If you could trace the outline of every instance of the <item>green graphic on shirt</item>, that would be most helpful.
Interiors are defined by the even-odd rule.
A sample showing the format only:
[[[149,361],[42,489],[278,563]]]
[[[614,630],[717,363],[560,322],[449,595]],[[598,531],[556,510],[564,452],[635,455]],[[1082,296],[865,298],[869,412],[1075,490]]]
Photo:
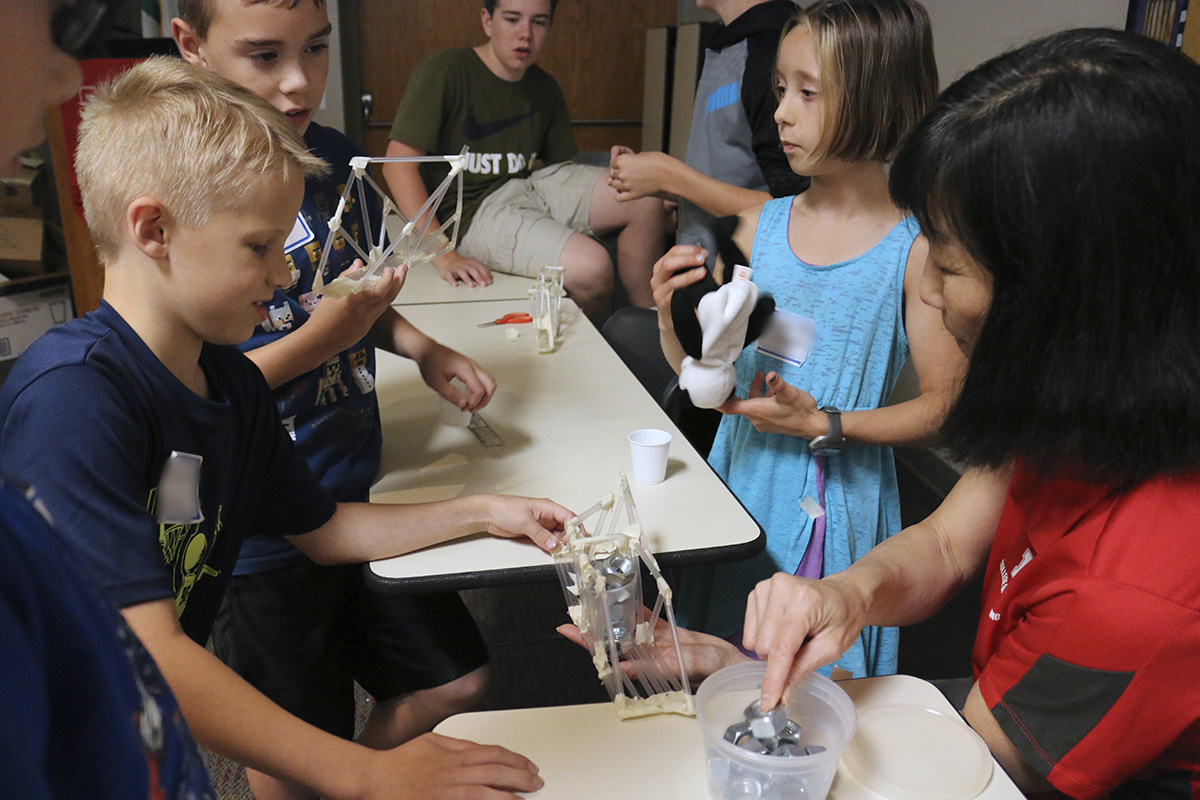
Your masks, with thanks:
[[[200,580],[206,576],[215,577],[220,576],[220,571],[206,564],[223,526],[223,506],[219,506],[214,530],[210,532],[201,529],[205,522],[187,524],[159,523],[159,543],[165,564],[170,567],[177,615],[182,616],[186,608],[189,596]],[[151,489],[146,508],[154,515],[158,489]]]

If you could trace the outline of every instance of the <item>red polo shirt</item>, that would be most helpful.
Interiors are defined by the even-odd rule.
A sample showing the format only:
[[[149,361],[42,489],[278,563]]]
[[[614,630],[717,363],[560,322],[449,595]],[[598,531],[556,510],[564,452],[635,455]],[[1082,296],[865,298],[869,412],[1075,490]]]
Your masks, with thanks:
[[[973,654],[975,676],[988,707],[1025,760],[1062,792],[1080,798],[1102,797],[1132,779],[1125,788],[1142,797],[1157,791],[1200,800],[1200,473],[1150,480],[1125,493],[1063,475],[1043,481],[1018,464],[992,548],[985,578],[981,619]]]

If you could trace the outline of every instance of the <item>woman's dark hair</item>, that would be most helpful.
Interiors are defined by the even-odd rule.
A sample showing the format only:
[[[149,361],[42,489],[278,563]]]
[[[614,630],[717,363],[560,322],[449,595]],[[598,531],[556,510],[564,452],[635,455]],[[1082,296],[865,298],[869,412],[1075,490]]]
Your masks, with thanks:
[[[997,467],[1019,456],[1043,472],[1080,465],[1091,478],[1128,485],[1153,476],[1200,467],[1200,66],[1165,46],[1139,36],[1108,30],[1074,30],[1052,35],[985,63],[950,86],[915,130],[893,164],[889,184],[896,203],[913,211],[930,242],[957,240],[993,277],[993,296],[958,399],[942,430],[952,455],[968,464]]]

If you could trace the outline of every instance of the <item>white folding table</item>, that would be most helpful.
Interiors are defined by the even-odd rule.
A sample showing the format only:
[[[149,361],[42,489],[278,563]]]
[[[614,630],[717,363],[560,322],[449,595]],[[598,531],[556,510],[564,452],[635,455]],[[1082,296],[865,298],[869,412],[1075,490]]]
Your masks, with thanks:
[[[573,303],[564,299],[561,343],[555,353],[537,354],[531,324],[477,328],[478,324],[527,307],[526,303],[505,300],[409,306],[402,311],[418,328],[444,344],[473,357],[497,376],[499,390],[480,416],[505,444],[486,448],[470,430],[438,423],[440,399],[425,385],[413,363],[381,352],[376,371],[383,428],[384,448],[381,477],[371,491],[373,502],[421,502],[486,492],[548,497],[579,513],[618,487],[620,471],[630,471],[628,433],[639,428],[660,428],[673,434],[666,481],[649,487],[630,481],[648,544],[664,566],[745,558],[762,551],[766,541],[761,528],[677,429]],[[376,589],[402,591],[474,588],[555,578],[551,558],[532,543],[478,535],[370,564],[369,580]],[[511,330],[521,335],[511,342]]]

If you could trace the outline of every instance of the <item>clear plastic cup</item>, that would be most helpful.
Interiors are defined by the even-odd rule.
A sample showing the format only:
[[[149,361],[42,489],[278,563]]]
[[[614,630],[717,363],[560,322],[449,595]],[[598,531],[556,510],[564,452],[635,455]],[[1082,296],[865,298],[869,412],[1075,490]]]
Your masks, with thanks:
[[[643,484],[657,484],[664,480],[668,459],[669,447],[672,437],[670,433],[655,429],[640,429],[629,434],[627,438],[630,444],[633,477],[636,481]]]
[[[856,718],[853,704],[845,692],[832,681],[817,673],[811,675],[795,689],[787,708],[788,718],[801,726],[800,746],[820,745],[826,749],[813,755],[790,757],[760,755],[738,747],[724,739],[724,733],[731,724],[743,721],[743,709],[759,697],[766,666],[762,661],[735,665],[719,670],[704,681],[695,698],[697,717],[701,725],[707,756],[708,780],[711,796],[716,800],[823,800],[828,794],[842,754],[855,732]]]
[[[552,353],[558,344],[558,308],[556,299],[549,284],[539,279],[529,290],[530,312],[536,337],[537,353]]]
[[[564,281],[566,267],[560,266],[549,265],[543,267],[538,277],[550,286],[553,293],[556,314],[560,313],[562,296],[565,296]]]

